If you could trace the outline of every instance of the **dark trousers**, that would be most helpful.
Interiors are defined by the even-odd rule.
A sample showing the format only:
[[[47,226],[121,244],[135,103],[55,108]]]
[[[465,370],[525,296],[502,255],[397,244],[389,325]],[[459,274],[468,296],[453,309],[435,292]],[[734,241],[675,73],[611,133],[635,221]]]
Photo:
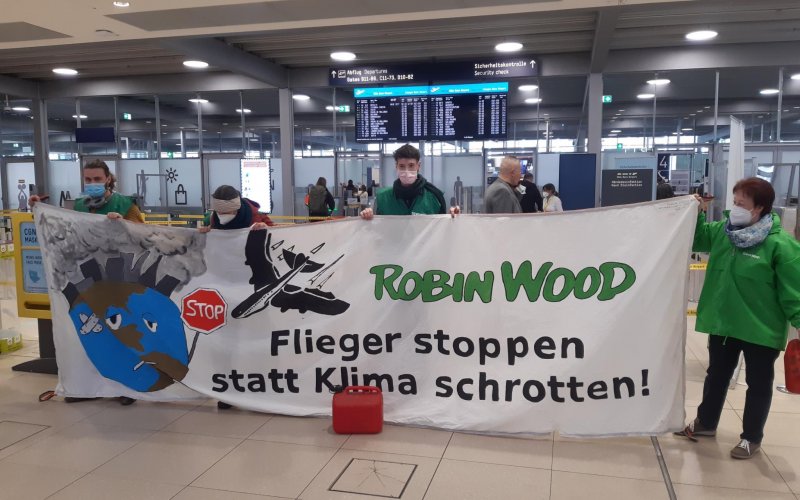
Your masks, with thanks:
[[[774,364],[780,353],[778,350],[750,343],[733,338],[710,335],[708,346],[710,359],[703,390],[703,400],[698,409],[697,417],[704,428],[717,429],[731,379],[738,364],[740,353],[744,353],[747,389],[743,420],[743,432],[740,437],[754,443],[761,443],[772,399],[772,386],[774,378]]]

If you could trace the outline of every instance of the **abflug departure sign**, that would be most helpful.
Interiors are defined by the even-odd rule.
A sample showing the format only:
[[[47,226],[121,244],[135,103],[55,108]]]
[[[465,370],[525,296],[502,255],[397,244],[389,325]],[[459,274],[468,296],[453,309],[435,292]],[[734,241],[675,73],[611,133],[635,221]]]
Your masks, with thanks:
[[[462,81],[504,78],[533,77],[539,75],[539,65],[537,60],[531,56],[523,56],[511,59],[486,59],[467,61],[427,63],[396,65],[348,66],[329,68],[329,83],[334,86],[426,83],[437,81],[457,80]]]

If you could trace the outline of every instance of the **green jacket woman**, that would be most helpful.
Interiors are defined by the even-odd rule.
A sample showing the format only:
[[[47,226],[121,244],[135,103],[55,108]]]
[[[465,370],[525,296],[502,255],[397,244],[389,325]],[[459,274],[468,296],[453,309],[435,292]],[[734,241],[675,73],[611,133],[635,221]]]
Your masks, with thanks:
[[[757,177],[739,181],[733,189],[734,206],[723,221],[708,223],[702,212],[698,217],[693,247],[695,252],[709,252],[706,278],[698,307],[696,330],[709,334],[708,348],[709,362],[703,390],[703,399],[697,411],[697,417],[678,434],[694,441],[699,437],[714,437],[726,399],[729,384],[743,353],[746,366],[747,388],[740,441],[729,453],[736,459],[749,459],[759,451],[771,403],[775,362],[786,345],[789,326],[800,327],[800,243],[780,227],[780,218],[771,211],[776,195],[771,184]]]

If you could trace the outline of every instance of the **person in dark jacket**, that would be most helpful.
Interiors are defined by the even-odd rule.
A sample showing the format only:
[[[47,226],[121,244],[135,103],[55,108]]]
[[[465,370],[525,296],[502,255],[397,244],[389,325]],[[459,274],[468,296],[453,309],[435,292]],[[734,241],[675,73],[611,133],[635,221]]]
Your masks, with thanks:
[[[666,199],[674,197],[674,189],[664,178],[659,175],[657,180],[656,197],[657,200]]]
[[[326,186],[327,184],[325,177],[320,177],[315,185],[309,190],[308,207],[310,217],[322,217],[327,218],[331,212],[335,209],[335,201],[332,195]]]
[[[534,213],[543,211],[543,199],[540,190],[534,182],[532,173],[526,173],[523,178],[521,185],[525,187],[525,193],[520,201],[523,213]]]
[[[257,224],[260,229],[273,224],[268,215],[263,213],[259,212],[260,206],[257,202],[242,197],[238,190],[228,185],[222,185],[215,190],[211,199],[211,211],[206,214],[201,232],[207,232],[213,229],[237,229],[250,228]]]

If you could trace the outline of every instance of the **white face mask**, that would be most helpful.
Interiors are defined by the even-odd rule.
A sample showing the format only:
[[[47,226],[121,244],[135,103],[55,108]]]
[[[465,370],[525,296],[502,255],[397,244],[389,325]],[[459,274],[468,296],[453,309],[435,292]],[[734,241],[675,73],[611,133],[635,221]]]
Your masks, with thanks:
[[[526,188],[524,185],[520,184],[516,187],[517,192],[518,192],[523,195],[526,193]]]
[[[402,185],[408,186],[412,185],[417,180],[418,172],[416,171],[402,170],[398,170],[398,177]]]
[[[217,216],[219,220],[222,225],[225,225],[232,221],[235,218],[236,214],[217,214]]]
[[[544,191],[543,190],[542,195],[545,198],[547,198],[551,195],[548,192]]]
[[[734,206],[730,213],[729,218],[731,224],[735,226],[748,226],[752,224],[753,215],[750,211],[739,206]]]

